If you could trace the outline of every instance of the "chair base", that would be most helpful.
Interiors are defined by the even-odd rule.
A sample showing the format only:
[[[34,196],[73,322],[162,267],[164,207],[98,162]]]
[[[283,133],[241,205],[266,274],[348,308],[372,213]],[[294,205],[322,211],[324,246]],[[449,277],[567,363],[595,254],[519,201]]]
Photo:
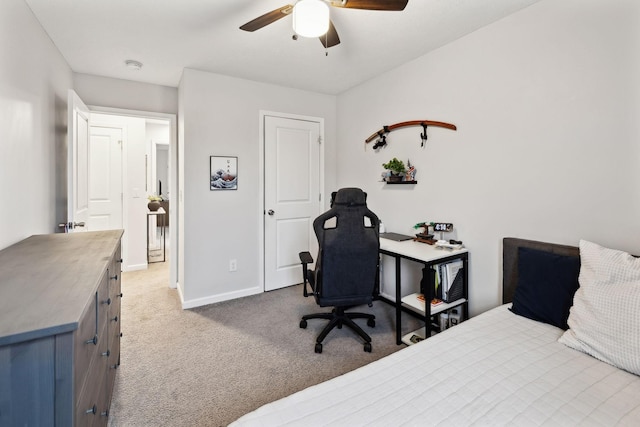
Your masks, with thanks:
[[[337,307],[330,313],[316,313],[303,316],[299,326],[302,328],[307,328],[307,320],[312,319],[325,319],[330,321],[318,336],[316,340],[315,353],[322,353],[322,342],[326,337],[330,331],[337,327],[341,329],[343,325],[346,325],[359,335],[365,341],[364,350],[368,352],[372,350],[370,337],[360,326],[355,323],[352,319],[360,318],[367,319],[367,325],[371,327],[375,327],[375,316],[372,314],[353,312],[345,312],[345,307]]]

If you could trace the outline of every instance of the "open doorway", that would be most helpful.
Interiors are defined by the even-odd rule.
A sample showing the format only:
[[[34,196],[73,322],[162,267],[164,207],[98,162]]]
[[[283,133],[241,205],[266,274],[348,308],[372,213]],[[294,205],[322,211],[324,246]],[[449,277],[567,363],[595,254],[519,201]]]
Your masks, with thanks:
[[[177,203],[172,203],[177,183],[177,162],[176,115],[90,106],[91,115],[90,126],[100,128],[103,135],[106,129],[113,134],[119,135],[122,150],[121,159],[121,198],[122,226],[126,230],[123,239],[123,271],[139,270],[148,268],[149,255],[148,247],[155,248],[159,242],[156,236],[162,236],[165,250],[170,251],[170,242],[176,242],[177,227],[171,227],[172,223],[177,225]],[[169,263],[169,286],[173,288],[177,287],[178,268],[177,244],[170,255],[165,257],[165,262]],[[166,212],[161,222],[157,216],[149,216],[148,204],[150,196],[158,196],[162,198],[163,207]]]

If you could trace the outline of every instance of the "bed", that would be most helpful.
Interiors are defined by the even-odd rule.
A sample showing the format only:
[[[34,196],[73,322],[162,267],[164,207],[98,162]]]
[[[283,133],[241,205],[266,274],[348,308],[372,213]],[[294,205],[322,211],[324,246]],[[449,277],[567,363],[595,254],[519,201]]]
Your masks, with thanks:
[[[628,254],[581,241],[580,248],[506,237],[503,241],[503,305],[486,312],[432,337],[351,372],[263,406],[237,420],[232,426],[428,426],[639,426],[640,419],[640,260]],[[539,304],[543,299],[551,304]],[[599,302],[607,295],[606,303]]]

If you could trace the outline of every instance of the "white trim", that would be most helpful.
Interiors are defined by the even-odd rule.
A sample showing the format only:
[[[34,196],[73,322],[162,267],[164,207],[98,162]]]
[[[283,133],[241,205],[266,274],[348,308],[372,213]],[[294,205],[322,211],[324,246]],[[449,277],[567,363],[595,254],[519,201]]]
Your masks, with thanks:
[[[185,301],[179,287],[179,293],[182,306],[183,309],[189,309],[193,308],[226,301],[243,297],[259,294],[263,292],[264,286],[257,286],[252,288],[246,289],[239,291],[229,292],[212,296]]]
[[[323,211],[325,196],[325,189],[324,185],[325,181],[324,175],[325,167],[325,152],[324,148],[326,143],[325,136],[325,118],[276,112],[265,110],[259,110],[259,139],[258,143],[259,149],[259,187],[261,190],[261,195],[258,212],[258,228],[259,248],[257,264],[259,275],[259,282],[263,293],[265,288],[265,268],[264,259],[265,255],[264,238],[264,225],[265,203],[264,198],[265,188],[264,169],[265,129],[264,123],[267,116],[315,122],[319,123],[320,127],[319,133],[321,138],[320,151],[319,190],[321,195],[320,206],[320,211]]]
[[[182,308],[185,309],[184,302],[184,295],[180,286],[177,286],[176,290],[177,289]]]
[[[143,270],[147,270],[148,268],[148,264],[144,263],[146,264],[137,264],[128,266],[121,271],[125,272],[136,271]]]
[[[264,258],[265,254],[264,241],[264,222],[265,206],[264,193],[265,179],[264,175],[265,171],[264,163],[265,159],[264,153],[265,127],[264,122],[268,112],[261,110],[259,112],[259,139],[258,143],[259,149],[259,188],[261,191],[261,196],[259,199],[257,219],[258,217],[258,261],[257,259],[258,282],[262,292],[265,290],[265,268]]]

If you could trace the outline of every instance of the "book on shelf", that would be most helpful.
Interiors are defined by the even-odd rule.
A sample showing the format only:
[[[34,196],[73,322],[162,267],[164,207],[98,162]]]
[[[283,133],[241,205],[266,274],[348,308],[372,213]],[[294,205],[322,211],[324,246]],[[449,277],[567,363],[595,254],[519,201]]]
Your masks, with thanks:
[[[443,302],[441,299],[435,298],[431,300],[431,306],[434,307],[443,303]],[[423,294],[417,294],[416,298],[421,302],[424,304],[425,300],[425,298]]]
[[[423,294],[419,293],[412,293],[402,298],[401,301],[404,305],[409,307],[419,312],[424,313],[425,311],[425,300]],[[456,300],[449,302],[439,299],[434,303],[430,304],[430,314],[434,315],[466,302],[466,298],[460,298]]]

